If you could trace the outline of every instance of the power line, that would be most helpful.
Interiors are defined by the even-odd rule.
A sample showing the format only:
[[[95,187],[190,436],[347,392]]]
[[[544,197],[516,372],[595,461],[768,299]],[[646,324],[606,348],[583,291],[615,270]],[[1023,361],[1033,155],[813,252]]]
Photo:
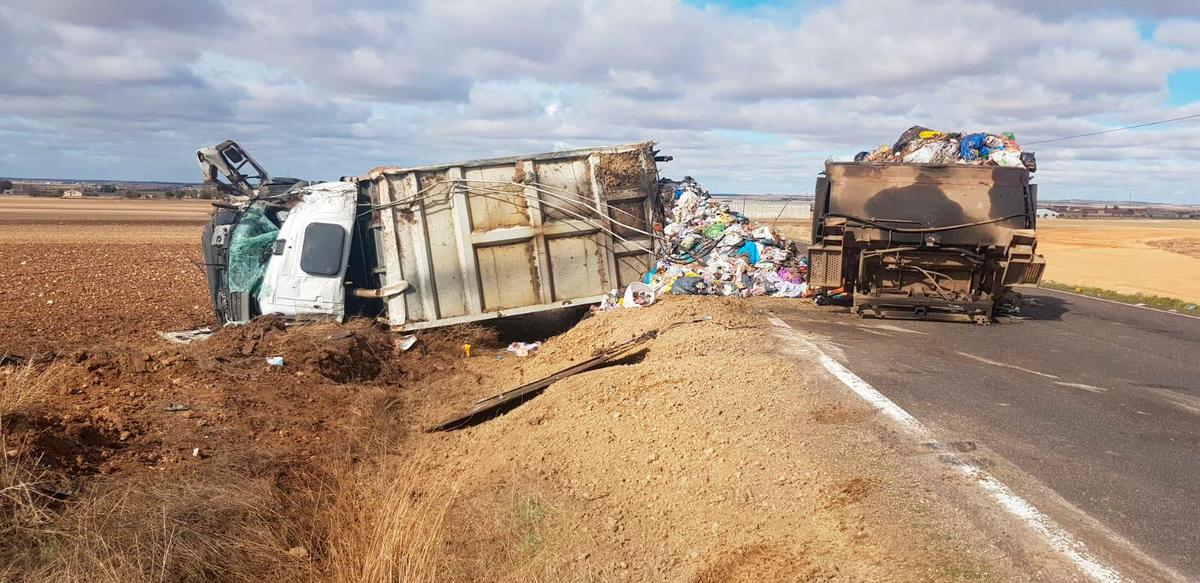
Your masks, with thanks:
[[[1167,119],[1115,128],[1080,134],[1050,139],[1022,143],[1025,146],[1054,142],[1092,136],[1121,131],[1175,122],[1195,118],[1200,118],[1200,114],[1192,114],[1190,115]]]

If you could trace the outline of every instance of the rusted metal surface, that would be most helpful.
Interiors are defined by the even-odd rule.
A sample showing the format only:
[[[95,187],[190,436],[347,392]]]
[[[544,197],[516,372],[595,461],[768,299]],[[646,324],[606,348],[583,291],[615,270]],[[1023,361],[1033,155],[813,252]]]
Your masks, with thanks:
[[[810,248],[810,285],[853,290],[856,313],[875,316],[949,318],[983,321],[991,317],[995,301],[1011,286],[1037,285],[1045,262],[1036,253],[1036,186],[1030,183],[1028,170],[1021,168],[862,163],[826,163],[826,173],[817,181],[813,242]]]
[[[371,198],[378,270],[377,289],[406,281],[408,290],[387,300],[386,320],[395,329],[413,329],[491,318],[498,314],[547,310],[575,304],[599,301],[608,291],[637,279],[650,264],[653,241],[647,234],[658,175],[651,142],[633,144],[410,168],[380,167],[357,179],[361,193]]]

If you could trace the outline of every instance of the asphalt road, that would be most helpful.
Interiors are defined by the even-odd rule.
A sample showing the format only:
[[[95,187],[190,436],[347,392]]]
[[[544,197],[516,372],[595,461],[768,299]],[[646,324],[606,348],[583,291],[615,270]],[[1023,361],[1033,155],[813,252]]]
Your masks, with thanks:
[[[902,320],[860,319],[847,313],[802,311],[776,312],[779,317],[811,337],[829,354],[942,436],[974,441],[1048,489],[1146,553],[1189,579],[1200,580],[1200,319],[1041,290],[1027,294],[1021,322],[991,326]],[[1017,479],[1009,485],[1036,503],[1036,496]],[[1042,509],[1064,524],[1070,518],[1055,516],[1054,508]]]

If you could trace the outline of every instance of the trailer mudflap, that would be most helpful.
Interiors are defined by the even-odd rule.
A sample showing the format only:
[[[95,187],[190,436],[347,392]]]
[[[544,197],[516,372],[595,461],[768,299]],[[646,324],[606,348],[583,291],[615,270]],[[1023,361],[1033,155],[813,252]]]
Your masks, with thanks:
[[[822,237],[820,243],[809,246],[808,251],[809,261],[808,284],[815,287],[837,288],[843,286],[846,262],[845,258],[844,233],[845,219],[828,219],[821,229]]]
[[[1041,281],[1045,266],[1044,257],[1035,253],[1036,243],[1036,236],[1033,230],[1015,230],[1006,258],[1002,282],[1002,286],[1036,287]]]

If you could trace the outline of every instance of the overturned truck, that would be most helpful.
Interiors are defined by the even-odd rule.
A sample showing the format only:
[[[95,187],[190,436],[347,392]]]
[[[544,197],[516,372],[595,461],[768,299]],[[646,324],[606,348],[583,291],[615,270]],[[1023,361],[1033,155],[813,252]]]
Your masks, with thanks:
[[[989,322],[1004,295],[1014,286],[1036,286],[1040,281],[1045,262],[1036,252],[1036,185],[1030,183],[1030,172],[1024,168],[985,166],[862,162],[844,163],[829,162],[816,184],[808,285],[848,294],[853,297],[853,311],[861,316],[938,319]]]
[[[223,195],[203,236],[212,305],[222,324],[243,322],[260,314],[277,314],[294,318],[344,318],[348,313],[376,317],[398,330],[410,330],[536,312],[598,302],[611,290],[637,280],[650,266],[654,243],[650,228],[655,211],[659,158],[651,142],[409,168],[379,167],[362,176],[318,184],[272,176],[233,141],[197,152],[205,183]]]

